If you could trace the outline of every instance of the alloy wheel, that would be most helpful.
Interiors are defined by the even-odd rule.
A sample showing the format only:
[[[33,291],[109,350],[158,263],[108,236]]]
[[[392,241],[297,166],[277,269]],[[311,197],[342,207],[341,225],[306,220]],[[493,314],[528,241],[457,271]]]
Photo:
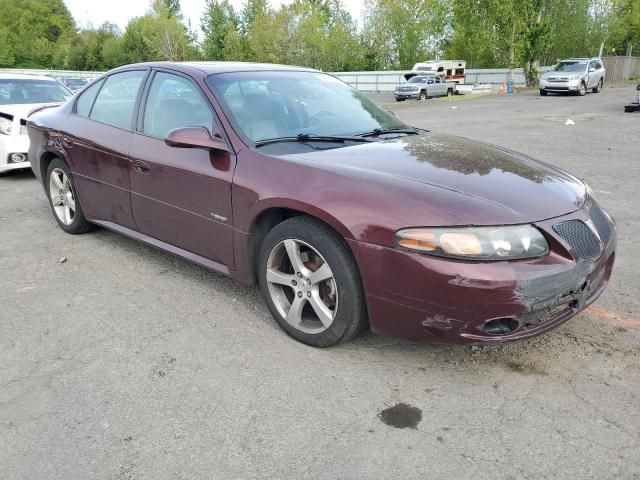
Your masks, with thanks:
[[[75,198],[72,186],[68,176],[61,168],[56,168],[51,171],[49,186],[49,192],[53,209],[60,222],[67,226],[72,224],[75,218],[76,208]]]
[[[327,330],[332,324],[335,319],[338,308],[338,295],[337,284],[330,266],[318,251],[310,245],[298,239],[285,239],[277,244],[271,251],[267,260],[266,278],[269,294],[273,303],[280,314],[291,326],[302,332],[310,334],[318,334]]]

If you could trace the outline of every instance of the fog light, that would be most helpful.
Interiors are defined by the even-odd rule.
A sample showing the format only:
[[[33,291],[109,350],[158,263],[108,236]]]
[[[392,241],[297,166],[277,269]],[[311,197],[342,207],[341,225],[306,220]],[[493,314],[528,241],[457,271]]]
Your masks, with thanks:
[[[19,153],[14,153],[10,155],[10,161],[13,163],[20,163],[26,161],[27,157],[25,154]]]

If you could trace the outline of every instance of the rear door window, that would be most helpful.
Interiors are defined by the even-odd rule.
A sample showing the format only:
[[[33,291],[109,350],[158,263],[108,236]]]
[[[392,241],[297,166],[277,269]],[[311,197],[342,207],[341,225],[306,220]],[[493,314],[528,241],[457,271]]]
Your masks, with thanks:
[[[90,118],[96,121],[124,129],[131,130],[133,121],[133,115],[138,95],[147,71],[129,71],[111,75],[105,80],[104,84],[97,97],[90,113]]]

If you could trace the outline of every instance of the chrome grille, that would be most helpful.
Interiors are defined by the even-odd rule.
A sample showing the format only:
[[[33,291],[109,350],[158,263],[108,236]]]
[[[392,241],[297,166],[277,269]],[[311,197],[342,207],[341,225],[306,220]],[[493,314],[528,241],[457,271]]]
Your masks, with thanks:
[[[553,229],[571,246],[578,258],[592,258],[597,256],[600,252],[600,246],[597,238],[590,228],[583,222],[579,220],[570,220],[554,225]]]
[[[601,239],[604,244],[608,244],[612,233],[610,224],[604,213],[600,207],[596,203],[592,203],[589,209],[589,215]]]

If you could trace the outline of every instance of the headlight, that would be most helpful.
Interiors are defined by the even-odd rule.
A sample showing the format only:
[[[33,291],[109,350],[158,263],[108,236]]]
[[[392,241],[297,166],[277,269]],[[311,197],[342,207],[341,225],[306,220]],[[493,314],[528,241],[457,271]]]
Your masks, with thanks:
[[[12,125],[14,123],[10,120],[4,117],[0,117],[0,133],[6,135],[10,135],[12,131]]]
[[[543,235],[537,229],[530,225],[518,225],[516,226],[490,227],[454,227],[432,228],[412,228],[399,231],[396,235],[396,243],[400,247],[436,256],[460,259],[490,261],[509,260],[538,257],[548,253],[548,245]]]

